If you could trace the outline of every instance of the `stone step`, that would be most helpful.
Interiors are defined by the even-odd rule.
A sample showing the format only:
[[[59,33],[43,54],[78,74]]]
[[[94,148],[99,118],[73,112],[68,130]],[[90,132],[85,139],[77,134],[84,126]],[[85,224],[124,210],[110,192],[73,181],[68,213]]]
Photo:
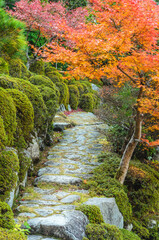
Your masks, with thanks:
[[[82,179],[80,178],[64,175],[43,175],[41,176],[36,178],[35,180],[35,184],[36,186],[38,182],[52,183],[59,184],[64,184],[67,185],[65,184],[69,185],[67,184],[79,185],[82,181]]]

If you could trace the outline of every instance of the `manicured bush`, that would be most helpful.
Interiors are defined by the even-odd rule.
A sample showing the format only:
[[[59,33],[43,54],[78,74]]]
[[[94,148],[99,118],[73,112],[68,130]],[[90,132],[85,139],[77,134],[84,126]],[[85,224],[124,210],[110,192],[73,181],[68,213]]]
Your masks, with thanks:
[[[19,59],[12,59],[9,63],[9,72],[10,76],[14,77],[28,79],[26,78],[30,77],[31,74],[30,73],[27,69],[23,62]]]
[[[80,109],[81,107],[84,111],[91,112],[93,111],[93,107],[94,101],[91,93],[86,93],[88,94],[83,94],[80,100],[80,105],[79,103]]]
[[[65,108],[66,106],[66,109],[69,103],[69,92],[68,87],[65,83],[61,82],[57,82],[59,83],[56,83],[56,85],[59,90],[60,94],[60,98],[59,102],[60,104],[64,104]]]
[[[44,63],[43,61],[36,61],[31,64],[29,69],[30,71],[39,75],[44,75],[45,74]]]
[[[149,239],[149,230],[147,228],[143,227],[141,223],[137,221],[134,220],[132,223],[133,223],[133,231],[140,237],[142,238],[140,239]]]
[[[5,228],[0,228],[0,234],[1,240],[27,240],[27,236],[25,236],[22,232],[12,229],[14,230],[3,229]]]
[[[20,136],[24,136],[25,139],[28,139],[27,138],[32,130],[33,130],[34,124],[34,112],[33,107],[30,101],[26,95],[22,92],[16,89],[7,89],[8,94],[9,93],[13,100],[16,108],[17,129],[16,134],[18,139]]]
[[[10,207],[7,203],[0,201],[0,228],[13,229],[15,225],[14,216],[12,211]],[[1,236],[0,234],[0,239],[2,239]]]
[[[55,89],[55,85],[48,77],[40,75],[33,75],[33,76],[29,78],[29,80],[32,84],[36,85],[40,85],[38,86],[43,85],[44,85],[48,87],[53,89],[54,90]]]
[[[0,116],[2,117],[4,126],[6,132],[7,138],[7,145],[11,145],[13,144],[14,134],[16,130],[17,125],[16,118],[16,110],[14,102],[10,95],[9,95],[5,89],[1,88],[0,89]]]
[[[25,153],[20,151],[18,154],[19,162],[19,168],[20,166],[19,173],[19,181],[22,182],[24,180],[26,173],[29,168],[31,164],[31,158],[28,157],[24,154]]]
[[[98,207],[94,205],[87,205],[83,204],[78,206],[77,205],[76,210],[82,211],[86,216],[87,216],[90,223],[99,224],[104,223],[103,217],[100,211],[99,207]]]
[[[74,85],[68,85],[69,91],[69,103],[71,107],[71,108],[76,110],[78,106],[79,102],[79,92],[78,88]]]
[[[0,58],[0,74],[7,74],[8,76],[9,72],[8,63],[2,58]]]
[[[9,193],[15,186],[18,178],[19,166],[19,160],[17,156],[12,150],[9,150],[7,151],[4,150],[0,152],[0,198],[1,200],[5,200],[9,195]]]
[[[2,150],[5,146],[7,143],[7,138],[4,126],[2,117],[0,115],[0,150]]]

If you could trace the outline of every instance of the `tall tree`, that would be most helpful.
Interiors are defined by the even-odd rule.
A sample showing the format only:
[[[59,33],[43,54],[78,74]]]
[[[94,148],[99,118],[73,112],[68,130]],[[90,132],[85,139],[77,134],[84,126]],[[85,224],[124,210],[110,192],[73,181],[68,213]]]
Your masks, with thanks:
[[[69,62],[70,66],[70,73],[77,77],[100,78],[106,76],[112,79],[114,85],[122,86],[127,81],[133,88],[138,89],[137,99],[134,106],[136,113],[133,134],[124,151],[116,178],[123,184],[125,179],[133,152],[137,145],[141,141],[142,131],[142,126],[146,117],[152,119],[149,129],[154,130],[159,128],[159,57],[157,41],[158,40],[159,6],[152,0],[101,0],[90,0],[92,6],[89,10],[91,15],[87,18],[87,23],[82,25],[82,28],[76,29],[70,28],[67,32],[66,38],[70,44],[64,47],[50,43],[45,53],[51,61]],[[146,140],[149,145],[159,145],[159,139],[152,143],[150,143]],[[53,53],[51,49],[54,49],[54,55]]]

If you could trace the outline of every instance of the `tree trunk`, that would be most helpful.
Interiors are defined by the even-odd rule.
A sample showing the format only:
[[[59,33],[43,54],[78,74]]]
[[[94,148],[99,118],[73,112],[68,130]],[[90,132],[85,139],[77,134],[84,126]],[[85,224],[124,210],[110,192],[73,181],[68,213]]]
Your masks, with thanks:
[[[141,86],[138,97],[137,111],[135,125],[134,132],[131,138],[126,147],[121,160],[119,168],[116,175],[116,179],[122,184],[124,183],[125,179],[126,176],[128,171],[129,165],[129,163],[131,159],[133,153],[137,145],[141,138],[142,126],[142,116],[140,112],[139,111],[140,102],[139,101],[142,96],[143,89]]]

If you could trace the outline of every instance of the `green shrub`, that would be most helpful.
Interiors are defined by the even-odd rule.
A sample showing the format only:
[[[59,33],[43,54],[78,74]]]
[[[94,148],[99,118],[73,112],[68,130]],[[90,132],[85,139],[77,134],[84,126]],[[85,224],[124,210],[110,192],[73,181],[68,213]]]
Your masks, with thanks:
[[[17,123],[16,120],[16,109],[13,100],[10,95],[9,95],[5,89],[1,88],[0,89],[0,116],[2,117],[4,126],[6,132],[7,138],[7,145],[12,145],[14,140],[13,136],[16,130]]]
[[[0,58],[0,74],[9,74],[8,63],[2,58]]]
[[[30,83],[29,81],[21,79],[16,78],[12,78],[8,76],[0,76],[0,86],[1,86],[5,88],[12,88],[17,89],[26,94],[33,106],[34,112],[34,125],[36,129],[37,129],[39,134],[44,133],[42,132],[46,130],[45,122],[46,124],[47,116],[47,109],[45,105],[44,101],[38,87]]]
[[[26,174],[26,173],[29,168],[31,164],[31,158],[30,158],[26,156],[25,155],[23,152],[19,152],[18,154],[19,160],[19,168],[20,166],[19,173],[19,179],[21,183],[24,179]]]
[[[103,217],[100,211],[99,207],[98,207],[94,205],[87,205],[84,204],[77,206],[76,209],[77,210],[81,211],[87,216],[90,223],[95,223],[97,224],[104,223]]]
[[[6,151],[4,150],[0,152],[0,198],[1,200],[5,200],[8,196],[10,191],[15,187],[17,180],[18,179],[17,174],[19,171],[19,160],[17,156],[13,151],[10,150]]]
[[[60,98],[59,102],[60,104],[64,104],[65,108],[66,106],[66,109],[69,103],[69,92],[68,87],[65,83],[61,82],[57,82],[59,83],[56,83],[57,88],[58,87],[60,94]]]
[[[41,86],[39,85],[44,85],[48,87],[53,89],[54,91],[55,87],[55,83],[54,85],[53,83],[48,77],[40,75],[35,75],[31,77],[30,77],[29,81],[33,84],[36,85]]]
[[[134,232],[142,239],[149,239],[149,230],[147,228],[143,227],[141,223],[137,221],[134,220],[132,223],[133,225],[133,232]]]
[[[5,146],[7,142],[7,138],[4,126],[2,117],[0,115],[0,150],[2,150]]]
[[[57,72],[57,69],[54,67],[50,65],[52,64],[45,62],[44,67],[46,76],[48,72]]]
[[[73,84],[78,88],[78,89],[80,96],[84,93],[84,88],[83,84],[77,81]]]
[[[12,211],[10,207],[7,203],[3,202],[0,201],[0,228],[13,229],[15,225],[13,212]]]
[[[93,111],[94,101],[93,97],[91,93],[86,93],[88,94],[83,94],[80,100],[80,105],[79,105],[84,111],[91,112]]]
[[[69,89],[69,97],[70,95],[69,99],[69,103],[72,109],[77,109],[79,102],[79,92],[78,88],[74,85],[68,85]]]
[[[99,224],[88,224],[86,227],[86,234],[89,240],[123,240],[123,235],[122,233],[116,226],[103,223]]]
[[[45,74],[44,63],[43,61],[36,61],[30,65],[30,70],[29,68],[30,71],[39,75],[44,75]]]
[[[105,224],[88,224],[86,227],[86,234],[89,240],[104,240],[108,238],[106,238],[107,236],[107,232]]]
[[[30,78],[30,73],[27,69],[26,67],[20,59],[12,59],[9,63],[9,72],[10,76],[18,78],[22,78],[27,79],[29,76]]]
[[[141,240],[141,238],[134,233],[129,231],[125,229],[121,229],[120,231],[122,232],[123,236],[123,240]]]
[[[33,107],[27,96],[22,92],[16,89],[7,89],[7,91],[11,96],[14,102],[16,109],[17,128],[16,135],[17,135],[16,137],[18,138],[23,135],[26,140],[27,138],[32,130],[33,130],[34,124],[34,112]]]
[[[26,237],[22,232],[12,229],[14,230],[3,229],[5,228],[0,228],[0,232],[1,240],[25,240],[27,239],[27,235]]]

